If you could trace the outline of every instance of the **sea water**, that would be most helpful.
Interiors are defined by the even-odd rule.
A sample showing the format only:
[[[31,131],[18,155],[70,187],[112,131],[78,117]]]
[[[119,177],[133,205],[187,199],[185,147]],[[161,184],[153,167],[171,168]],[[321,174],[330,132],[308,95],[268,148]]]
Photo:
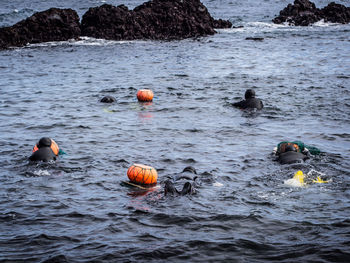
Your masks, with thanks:
[[[45,43],[0,51],[0,262],[144,262],[148,261],[163,262],[349,262],[350,226],[349,216],[350,134],[350,25],[329,24],[321,22],[309,27],[275,25],[271,21],[290,1],[235,1],[202,1],[213,17],[231,20],[235,28],[220,30],[213,36],[177,41],[109,41],[86,38],[76,41]],[[0,4],[0,26],[9,26],[37,12],[53,7],[75,9],[81,18],[88,8],[108,3],[115,5],[124,4],[132,9],[143,1],[4,1]],[[274,161],[272,151],[279,141],[299,140],[321,149],[322,153],[301,164],[281,165]],[[164,197],[162,185],[166,176],[179,172],[186,166],[194,166],[202,180],[194,196]],[[120,183],[127,180],[126,170],[134,163],[142,163],[158,169],[159,187],[148,192],[126,187]],[[56,163],[29,164],[28,159],[35,143],[44,135],[53,138],[65,153]],[[314,169],[331,179],[330,183],[296,187],[284,184],[298,169],[306,173]],[[241,100],[247,88],[253,88],[266,107],[260,112],[247,112],[231,107],[231,103]],[[155,97],[151,104],[139,103],[136,98],[137,91],[144,88],[153,90]],[[103,104],[98,101],[105,95],[115,96],[115,104]],[[332,1],[314,1],[317,7],[323,7]],[[246,38],[264,38],[260,41],[246,40]],[[349,0],[337,2],[349,6]]]

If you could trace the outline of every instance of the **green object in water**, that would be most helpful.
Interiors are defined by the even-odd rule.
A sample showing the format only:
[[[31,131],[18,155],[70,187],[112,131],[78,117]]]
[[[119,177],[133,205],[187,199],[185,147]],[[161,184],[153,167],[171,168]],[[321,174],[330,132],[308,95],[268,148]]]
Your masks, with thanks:
[[[299,152],[303,152],[306,147],[309,150],[310,154],[314,155],[318,155],[322,152],[319,149],[313,146],[311,146],[307,145],[300,141],[293,141],[291,142],[285,141],[281,142],[277,145],[278,152],[280,152],[280,149],[282,144],[291,143],[298,145],[299,149]]]
[[[63,150],[59,149],[58,155],[65,155],[66,154]]]
[[[305,145],[305,146],[309,151],[312,155],[319,155],[321,153],[320,149],[317,148],[313,146]]]

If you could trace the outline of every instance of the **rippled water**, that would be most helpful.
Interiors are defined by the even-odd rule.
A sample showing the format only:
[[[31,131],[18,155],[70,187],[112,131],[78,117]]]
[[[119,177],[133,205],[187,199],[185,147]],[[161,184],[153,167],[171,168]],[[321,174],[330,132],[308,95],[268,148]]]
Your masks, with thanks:
[[[242,28],[221,30],[214,36],[173,42],[147,41],[118,42],[89,39],[79,41],[34,45],[23,48],[0,51],[0,232],[0,262],[128,262],[132,261],[215,262],[349,262],[350,226],[349,214],[350,136],[350,36],[350,25],[319,24],[305,28],[273,25],[270,20],[289,3],[285,1],[251,1],[203,1],[215,18],[229,19]],[[38,11],[54,6],[74,8],[82,15],[89,7],[99,5],[102,1],[63,1],[31,2],[7,1],[0,8],[0,26],[10,25]],[[322,149],[323,153],[303,164],[280,165],[271,158],[271,149],[283,140],[299,140]],[[180,171],[187,165],[194,166],[200,174],[201,182],[196,195],[179,197],[164,197],[162,184],[166,176]],[[120,183],[127,178],[126,172],[131,163],[145,163],[158,169],[160,187],[147,192],[125,187]],[[42,136],[51,136],[66,153],[54,164],[29,165],[27,159],[35,142]],[[306,172],[314,169],[327,175],[331,182],[303,187],[292,187],[283,183],[300,169]],[[265,105],[264,111],[249,113],[231,107],[230,103],[241,99],[247,88],[254,88]],[[140,88],[151,88],[156,95],[152,104],[138,104],[135,94]],[[106,95],[116,96],[117,102],[111,105],[101,104],[98,100]],[[132,9],[142,1],[129,1],[124,3]],[[331,1],[315,1],[317,7],[325,6]],[[246,37],[262,37],[264,41],[250,41]],[[348,1],[338,2],[349,6]],[[116,5],[122,2],[108,1]]]

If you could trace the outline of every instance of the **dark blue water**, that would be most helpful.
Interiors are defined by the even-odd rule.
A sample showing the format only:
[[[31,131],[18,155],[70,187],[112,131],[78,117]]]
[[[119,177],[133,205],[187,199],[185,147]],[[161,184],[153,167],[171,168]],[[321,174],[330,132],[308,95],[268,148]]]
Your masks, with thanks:
[[[215,18],[228,19],[241,28],[221,30],[215,36],[171,42],[153,41],[125,41],[117,42],[91,39],[35,45],[0,52],[0,262],[137,262],[155,261],[188,262],[349,262],[350,226],[350,179],[350,26],[319,23],[311,27],[294,27],[271,24],[272,20],[290,1],[203,1]],[[89,7],[100,5],[102,1],[6,1],[0,5],[0,26],[7,26],[49,7],[71,8],[77,10],[81,17]],[[284,140],[300,140],[321,149],[323,153],[302,164],[280,165],[271,158],[272,148]],[[188,165],[195,166],[202,182],[194,196],[164,197],[162,186],[166,176],[180,171]],[[147,192],[125,187],[120,183],[127,179],[126,170],[134,163],[144,163],[158,169],[160,187]],[[36,141],[43,136],[52,137],[66,153],[54,164],[30,165],[27,160]],[[262,112],[248,113],[231,107],[230,103],[241,99],[247,88],[253,88],[266,105]],[[295,187],[284,183],[298,170],[321,172],[327,176],[329,183]],[[152,89],[156,95],[151,105],[137,103],[136,92],[142,88]],[[105,1],[114,5],[125,4],[131,9],[143,1]],[[110,105],[98,102],[105,95],[116,96],[117,103]],[[331,1],[315,1],[317,7],[323,7]],[[250,41],[246,37],[262,37],[264,41]],[[337,1],[348,6],[349,1]]]

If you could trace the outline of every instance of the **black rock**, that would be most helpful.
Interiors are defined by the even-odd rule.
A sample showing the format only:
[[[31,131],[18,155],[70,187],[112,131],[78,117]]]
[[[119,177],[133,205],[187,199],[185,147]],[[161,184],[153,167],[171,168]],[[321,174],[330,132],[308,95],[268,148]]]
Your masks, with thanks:
[[[213,19],[204,5],[198,0],[152,0],[144,3],[132,10],[123,5],[117,7],[106,4],[99,7],[91,8],[83,15],[81,28],[83,36],[115,40],[153,39],[158,40],[165,40],[180,39],[210,35],[215,33],[214,28],[228,28],[233,25],[228,21]]]
[[[117,7],[105,4],[99,7],[91,8],[83,15],[81,26],[76,11],[69,9],[60,9],[54,8],[41,12],[36,13],[32,16],[10,27],[0,28],[0,49],[11,47],[20,47],[30,43],[37,43],[53,41],[65,41],[73,38],[78,39],[81,35],[112,40],[127,40],[144,39],[167,40],[180,39],[211,35],[216,32],[213,28],[229,28],[232,26],[231,22],[222,19],[216,20],[212,18],[207,9],[199,0],[153,0],[142,4],[133,10],[129,10],[126,6],[120,5]]]
[[[265,39],[261,37],[246,37],[245,40],[261,41],[262,41]]]
[[[294,5],[290,4],[279,13],[281,14],[272,20],[272,21],[277,24],[285,23],[286,22],[291,25],[302,26],[307,26],[323,19],[326,22],[341,23],[345,24],[350,22],[350,8],[333,2],[324,8],[320,9],[316,8],[315,4],[307,0],[295,0]]]
[[[64,9],[52,8],[45,11],[36,13],[27,19],[23,20],[12,26],[8,27],[0,28],[0,49],[7,48],[13,46],[19,47],[31,43],[37,43],[53,41],[65,41],[74,38],[78,38],[80,35],[79,15],[73,9]]]
[[[280,12],[280,15],[272,20],[274,23],[279,24],[286,22],[297,26],[306,26],[310,24],[314,23],[322,19],[319,13],[319,9],[316,8],[315,4],[311,2],[308,0],[295,0],[294,5],[290,4]]]
[[[219,29],[230,28],[232,27],[232,23],[230,21],[226,20],[219,19],[217,20],[214,19],[213,22],[213,27]],[[243,28],[243,26],[238,27],[241,28]],[[238,28],[237,26],[236,28]]]
[[[327,22],[346,24],[350,22],[350,7],[346,7],[343,5],[332,2],[329,5],[320,10],[322,16],[326,23]]]

